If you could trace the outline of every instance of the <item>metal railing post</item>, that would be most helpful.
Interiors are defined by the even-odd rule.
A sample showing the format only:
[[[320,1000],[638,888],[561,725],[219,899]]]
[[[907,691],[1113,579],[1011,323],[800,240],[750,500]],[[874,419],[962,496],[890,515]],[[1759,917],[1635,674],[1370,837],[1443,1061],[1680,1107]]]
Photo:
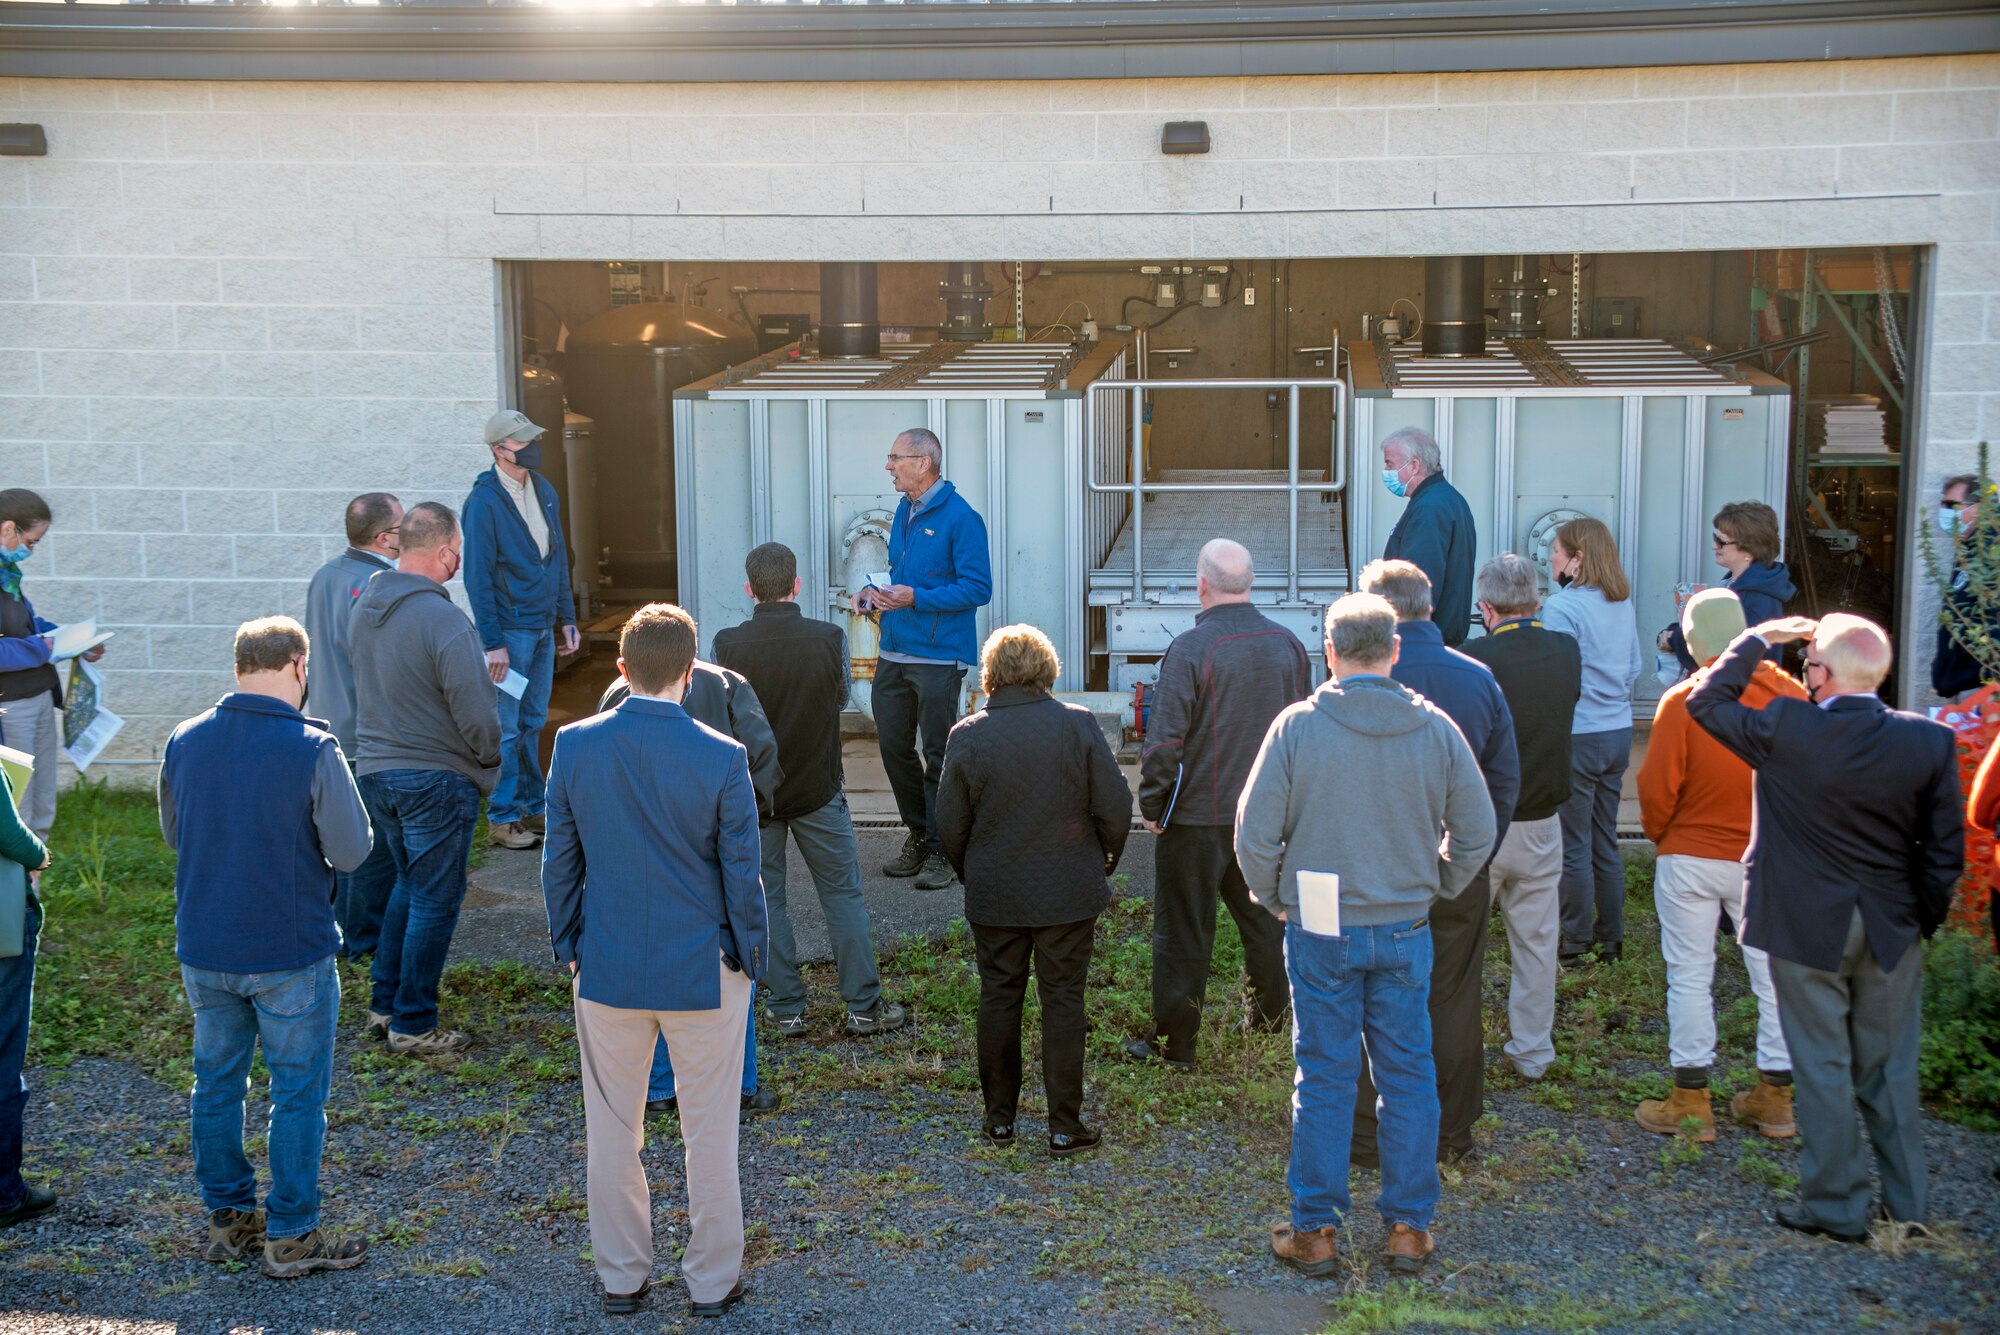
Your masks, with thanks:
[[[1135,605],[1143,600],[1143,564],[1144,412],[1144,387],[1136,383],[1132,388],[1131,425],[1131,463],[1130,467],[1131,507],[1130,525],[1133,536],[1133,600]]]
[[[1290,387],[1288,399],[1288,490],[1287,499],[1288,540],[1287,602],[1296,602],[1298,598],[1299,568],[1299,523],[1298,498],[1300,479],[1301,388],[1295,383]]]

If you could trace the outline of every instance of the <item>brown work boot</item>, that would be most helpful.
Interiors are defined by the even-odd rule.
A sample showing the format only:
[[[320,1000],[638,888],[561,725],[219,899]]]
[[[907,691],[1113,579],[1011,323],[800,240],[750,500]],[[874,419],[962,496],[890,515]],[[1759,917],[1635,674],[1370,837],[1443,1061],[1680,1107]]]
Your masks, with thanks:
[[[1411,1276],[1422,1270],[1428,1258],[1435,1249],[1435,1244],[1428,1230],[1417,1230],[1402,1222],[1396,1222],[1391,1227],[1386,1246],[1386,1265],[1391,1272]]]
[[[544,835],[546,831],[546,816],[542,812],[523,818],[519,823],[523,828],[537,835]]]
[[[1716,1140],[1710,1093],[1706,1088],[1689,1088],[1675,1085],[1665,1100],[1642,1100],[1637,1107],[1635,1119],[1642,1129],[1661,1135],[1688,1135],[1697,1142],[1706,1143]],[[1689,1119],[1693,1119],[1694,1128],[1690,1133],[1685,1126]]]
[[[1333,1275],[1337,1269],[1334,1228],[1327,1226],[1312,1230],[1298,1231],[1287,1221],[1271,1228],[1271,1248],[1277,1259],[1309,1276],[1324,1277]]]
[[[1793,1109],[1793,1093],[1791,1085],[1777,1085],[1761,1078],[1757,1085],[1732,1097],[1731,1113],[1738,1122],[1754,1126],[1763,1137],[1776,1139],[1791,1138],[1798,1134]]]
[[[541,837],[520,823],[511,822],[491,825],[488,832],[489,841],[492,845],[511,850],[525,850],[535,848],[541,841]]]
[[[342,1270],[358,1266],[366,1260],[367,1242],[359,1237],[335,1237],[319,1228],[310,1233],[293,1239],[266,1238],[261,1269],[265,1276],[276,1279],[294,1278],[322,1270]]]

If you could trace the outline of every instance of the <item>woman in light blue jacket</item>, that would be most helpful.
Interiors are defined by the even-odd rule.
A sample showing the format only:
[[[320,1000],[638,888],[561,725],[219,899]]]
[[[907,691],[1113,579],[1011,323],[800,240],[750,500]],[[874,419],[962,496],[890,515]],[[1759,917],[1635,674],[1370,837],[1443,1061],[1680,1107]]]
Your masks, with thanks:
[[[1601,960],[1616,961],[1622,954],[1624,879],[1616,828],[1622,785],[1633,741],[1632,688],[1640,672],[1641,652],[1630,588],[1611,532],[1600,520],[1579,516],[1557,529],[1550,564],[1559,586],[1544,603],[1541,615],[1546,627],[1572,635],[1580,644],[1583,686],[1572,725],[1572,792],[1559,811],[1565,846],[1561,884],[1561,959],[1566,965],[1581,962],[1594,943]]]

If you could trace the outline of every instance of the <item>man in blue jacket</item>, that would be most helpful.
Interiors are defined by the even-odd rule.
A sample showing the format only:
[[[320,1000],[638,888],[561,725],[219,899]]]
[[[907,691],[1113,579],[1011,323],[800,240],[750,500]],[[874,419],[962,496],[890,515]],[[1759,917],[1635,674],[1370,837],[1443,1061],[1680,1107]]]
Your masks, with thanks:
[[[1413,426],[1393,433],[1382,442],[1383,483],[1394,497],[1407,497],[1407,504],[1385,544],[1383,560],[1407,560],[1421,569],[1431,583],[1433,608],[1430,617],[1442,631],[1443,643],[1454,648],[1466,640],[1471,622],[1475,566],[1476,526],[1468,502],[1442,475],[1441,451],[1431,434]]]
[[[540,428],[517,410],[494,414],[484,432],[495,466],[478,476],[463,506],[464,582],[489,672],[496,686],[502,730],[502,766],[488,809],[490,842],[507,849],[530,849],[539,842],[545,821],[545,794],[538,752],[540,731],[546,722],[560,632],[562,654],[575,653],[580,643],[557,493],[541,474]],[[511,672],[526,678],[518,692],[505,688]]]
[[[366,1257],[365,1239],[333,1237],[320,1227],[319,1181],[341,989],[333,958],[340,942],[332,908],[335,870],[353,871],[372,849],[371,826],[337,740],[322,721],[302,716],[309,644],[304,628],[286,616],[241,625],[234,642],[237,691],[175,729],[166,744],[158,781],[158,810],[165,842],[176,851],[176,937],[185,993],[194,1013],[191,1141],[196,1175],[209,1216],[206,1260],[237,1260],[261,1246],[263,1274],[279,1279],[359,1265]],[[244,1153],[244,1103],[254,1053],[260,1044],[272,1079],[268,1138],[271,1184],[263,1210],[257,1209],[255,1172]]]
[[[1384,598],[1395,609],[1400,652],[1390,675],[1435,705],[1454,721],[1476,757],[1494,809],[1496,850],[1506,835],[1520,788],[1520,770],[1513,716],[1497,680],[1485,663],[1446,646],[1440,626],[1432,620],[1432,586],[1422,570],[1408,561],[1377,561],[1363,568],[1359,588]],[[1484,1063],[1481,985],[1491,893],[1488,867],[1483,863],[1459,896],[1438,902],[1429,913],[1433,947],[1429,1002],[1432,1048],[1440,1099],[1438,1161],[1455,1164],[1474,1150],[1472,1127],[1483,1111]],[[1353,1157],[1366,1165],[1376,1159],[1376,1092],[1363,1065],[1354,1130]]]
[[[908,833],[903,850],[882,871],[890,877],[915,877],[918,890],[941,890],[955,882],[935,831],[937,787],[948,735],[957,718],[963,674],[978,660],[977,610],[991,599],[992,585],[987,531],[982,518],[941,475],[943,452],[937,436],[925,428],[911,428],[894,438],[886,466],[901,497],[890,532],[890,586],[865,590],[856,601],[859,610],[880,612],[880,650],[872,694],[881,757]]]
[[[738,1163],[738,1089],[751,990],[768,960],[768,926],[760,877],[761,843],[746,750],[740,743],[690,718],[682,705],[694,666],[697,632],[691,615],[671,604],[652,604],[637,611],[621,632],[619,667],[633,690],[617,708],[559,730],[552,760],[542,877],[554,954],[572,973],[587,1130],[587,1194],[592,1251],[607,1315],[637,1312],[649,1287],[654,1254],[650,1198],[642,1160],[647,1085],[657,1036],[665,1036],[675,1070],[689,1197],[690,1233],[681,1263],[693,1316],[720,1316],[740,1299],[744,1239]]]

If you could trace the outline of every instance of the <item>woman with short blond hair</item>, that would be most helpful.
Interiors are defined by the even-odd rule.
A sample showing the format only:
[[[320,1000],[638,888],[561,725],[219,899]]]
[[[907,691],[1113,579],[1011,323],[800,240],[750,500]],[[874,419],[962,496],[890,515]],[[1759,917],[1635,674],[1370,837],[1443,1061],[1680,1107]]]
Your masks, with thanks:
[[[1598,519],[1580,515],[1557,528],[1549,563],[1559,587],[1546,599],[1540,616],[1547,627],[1577,638],[1582,664],[1582,691],[1572,721],[1572,792],[1559,811],[1564,839],[1564,865],[1560,890],[1563,964],[1583,963],[1594,946],[1600,960],[1615,961],[1622,956],[1624,877],[1617,841],[1617,817],[1623,778],[1629,763],[1633,736],[1632,689],[1640,670],[1640,648],[1630,587],[1611,531]]]
[[[1050,692],[1060,670],[1056,651],[1045,633],[1023,623],[994,630],[981,651],[981,684],[987,707],[958,722],[949,735],[938,793],[937,826],[944,853],[962,879],[981,980],[976,1036],[986,1139],[995,1145],[1012,1145],[1022,1075],[1021,1016],[1031,964],[1042,1004],[1043,1073],[1048,1105],[1049,1152],[1060,1158],[1094,1149],[1102,1135],[1081,1121],[1086,1016],[1084,998],[1095,920],[1110,902],[1109,872],[1116,866],[1129,833],[1133,800],[1103,732],[1088,709],[1056,700]]]

